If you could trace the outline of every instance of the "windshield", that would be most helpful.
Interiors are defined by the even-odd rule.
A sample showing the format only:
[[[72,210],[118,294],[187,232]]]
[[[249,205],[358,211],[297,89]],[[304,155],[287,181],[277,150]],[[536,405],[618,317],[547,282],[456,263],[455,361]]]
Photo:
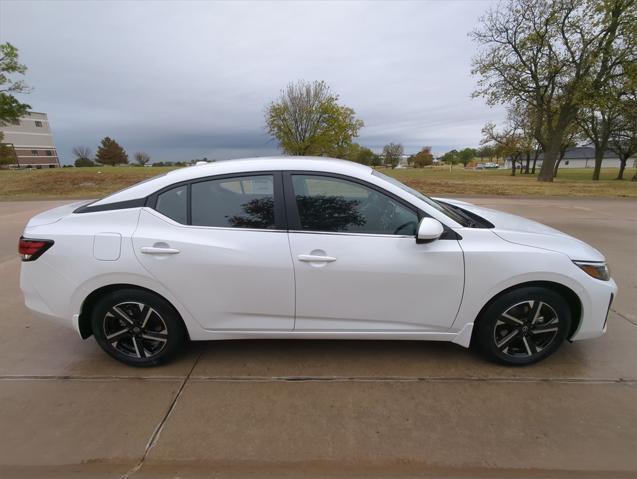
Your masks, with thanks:
[[[463,226],[470,226],[471,222],[469,219],[455,211],[446,205],[432,199],[412,188],[391,177],[374,170],[372,174],[392,184],[409,193],[452,219]]]

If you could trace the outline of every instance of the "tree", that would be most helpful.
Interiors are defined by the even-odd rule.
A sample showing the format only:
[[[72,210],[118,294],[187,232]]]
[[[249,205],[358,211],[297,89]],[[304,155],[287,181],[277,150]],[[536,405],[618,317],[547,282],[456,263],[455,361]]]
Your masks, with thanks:
[[[77,158],[74,162],[74,166],[77,167],[92,167],[96,166],[94,162],[89,158]]]
[[[617,113],[616,126],[611,133],[609,141],[609,148],[617,154],[620,160],[620,168],[616,180],[622,180],[627,162],[629,158],[637,153],[637,90],[633,90],[621,101]],[[632,179],[637,182],[637,171]]]
[[[476,156],[476,150],[468,147],[458,152],[458,155],[460,160],[463,164],[466,167],[469,162]]]
[[[133,155],[135,160],[140,166],[144,166],[150,161],[150,157],[147,153],[143,152],[137,152]]]
[[[278,141],[281,148],[285,154],[305,156],[310,155],[342,157],[345,153],[360,130],[364,125],[363,121],[356,118],[354,109],[338,104],[339,97],[331,91],[328,85],[322,81],[306,82],[301,81],[288,84],[277,99],[267,107],[265,119],[268,132]]]
[[[4,134],[0,130],[0,166],[8,165],[16,163],[16,159],[15,152],[13,148],[7,144],[3,143],[4,138]]]
[[[595,153],[595,162],[592,180],[599,180],[603,160],[608,148],[610,139],[617,127],[617,122],[619,114],[618,99],[614,96],[620,93],[609,87],[603,98],[595,98],[584,107],[580,108],[577,117],[577,123],[584,137],[593,144]]]
[[[497,155],[509,159],[512,164],[512,176],[515,176],[518,163],[522,170],[522,161],[525,150],[524,143],[522,136],[515,127],[509,124],[501,131],[497,131],[495,123],[487,123],[482,130],[483,137],[481,144],[488,144],[493,147]]]
[[[480,158],[482,160],[487,159],[491,159],[496,156],[495,148],[491,145],[486,144],[488,145],[483,145],[476,150],[476,157]]]
[[[14,93],[28,93],[31,89],[21,80],[13,80],[10,75],[23,75],[27,72],[27,67],[19,62],[18,48],[7,42],[0,45],[0,126],[9,123],[16,123],[20,117],[24,116],[31,107],[27,103],[22,103],[14,97]]]
[[[115,166],[117,164],[128,164],[128,156],[123,148],[114,140],[109,137],[105,137],[101,142],[96,155],[96,162],[105,165]]]
[[[474,96],[484,96],[490,105],[513,102],[520,102],[534,109],[533,132],[545,155],[538,181],[552,181],[556,162],[568,128],[575,120],[583,99],[599,95],[611,80],[626,75],[625,65],[634,62],[637,16],[637,3],[633,0],[550,0],[539,2],[535,0],[509,0],[489,10],[478,28],[471,35],[481,48],[474,60],[473,74],[481,75]]]
[[[419,152],[414,155],[410,156],[409,162],[413,167],[418,168],[422,168],[426,166],[429,166],[433,164],[433,156],[431,152],[431,146],[424,146]]]
[[[454,149],[450,151],[445,153],[441,158],[441,160],[448,164],[452,165],[458,163],[460,160],[458,151]]]
[[[373,165],[378,162],[377,158],[378,156],[371,149],[362,146],[357,143],[351,143],[351,144],[343,158],[354,162],[366,165]]]
[[[403,156],[404,150],[402,144],[397,144],[391,143],[384,146],[382,155],[383,155],[385,165],[389,165],[393,170],[399,164],[402,154]]]
[[[577,145],[576,140],[581,136],[581,132],[576,123],[568,128],[563,140],[563,142],[560,148],[560,152],[558,160],[555,165],[554,172],[554,177],[556,177],[560,165],[568,149],[576,147]],[[535,172],[535,163],[533,169]]]

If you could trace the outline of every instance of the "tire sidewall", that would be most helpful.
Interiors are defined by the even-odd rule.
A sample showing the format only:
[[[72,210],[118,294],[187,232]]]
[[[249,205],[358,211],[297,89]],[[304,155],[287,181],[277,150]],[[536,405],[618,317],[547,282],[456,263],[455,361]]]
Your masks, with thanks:
[[[475,337],[478,349],[490,359],[503,364],[519,366],[529,365],[540,361],[553,354],[565,340],[570,330],[571,322],[571,313],[567,302],[561,295],[550,289],[539,287],[524,287],[504,294],[491,303],[480,317]],[[557,337],[544,349],[530,358],[518,358],[506,355],[496,347],[494,339],[494,330],[497,320],[507,309],[516,304],[527,300],[538,300],[544,302],[554,309],[559,319]]]
[[[109,293],[99,300],[93,309],[91,317],[91,324],[94,337],[102,349],[113,358],[128,365],[140,367],[155,366],[164,362],[178,352],[184,344],[186,337],[184,325],[177,311],[164,299],[150,292],[134,289],[126,289]],[[166,345],[160,353],[152,358],[146,358],[138,359],[127,356],[111,346],[105,336],[103,326],[103,320],[108,310],[113,306],[124,302],[137,302],[149,305],[162,317],[168,331],[168,336]]]

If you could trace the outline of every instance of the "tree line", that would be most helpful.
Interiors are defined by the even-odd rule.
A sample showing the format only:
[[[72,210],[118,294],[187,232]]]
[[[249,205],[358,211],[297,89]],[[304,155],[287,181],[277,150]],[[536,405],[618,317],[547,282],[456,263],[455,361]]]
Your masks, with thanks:
[[[488,10],[478,26],[470,35],[479,47],[473,62],[473,74],[479,77],[474,96],[485,98],[489,105],[504,104],[507,108],[507,119],[500,129],[490,122],[483,129],[483,144],[491,145],[503,155],[510,157],[514,165],[522,165],[528,173],[530,163],[533,172],[540,152],[544,157],[538,176],[538,181],[552,181],[566,149],[578,142],[590,142],[595,148],[595,164],[592,180],[598,180],[604,155],[609,149],[616,153],[621,163],[618,179],[622,179],[627,160],[637,152],[637,0],[507,0]]]
[[[94,158],[90,148],[85,146],[77,146],[73,148],[73,153],[76,158],[74,164],[77,167],[90,167],[100,165],[114,166],[129,163],[128,155],[122,146],[116,141],[108,136],[102,139]],[[150,162],[150,156],[144,152],[137,152],[132,156],[137,165],[144,166]]]

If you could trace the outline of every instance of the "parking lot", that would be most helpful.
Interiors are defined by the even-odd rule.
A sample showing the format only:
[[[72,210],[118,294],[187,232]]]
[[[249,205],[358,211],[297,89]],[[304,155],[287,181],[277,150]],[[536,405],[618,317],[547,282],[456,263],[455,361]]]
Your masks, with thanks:
[[[16,254],[17,240],[28,217],[62,202],[0,202],[0,305],[0,477],[265,477],[387,477],[444,476],[461,477],[633,477],[637,470],[637,202],[625,200],[476,198],[468,201],[536,219],[585,240],[605,253],[620,289],[609,319],[608,332],[603,338],[564,345],[556,355],[533,367],[511,369],[490,364],[457,345],[443,343],[347,341],[229,341],[191,344],[186,354],[167,366],[151,369],[131,369],[108,358],[92,339],[83,342],[74,332],[32,317],[24,307],[18,283],[20,261]]]

